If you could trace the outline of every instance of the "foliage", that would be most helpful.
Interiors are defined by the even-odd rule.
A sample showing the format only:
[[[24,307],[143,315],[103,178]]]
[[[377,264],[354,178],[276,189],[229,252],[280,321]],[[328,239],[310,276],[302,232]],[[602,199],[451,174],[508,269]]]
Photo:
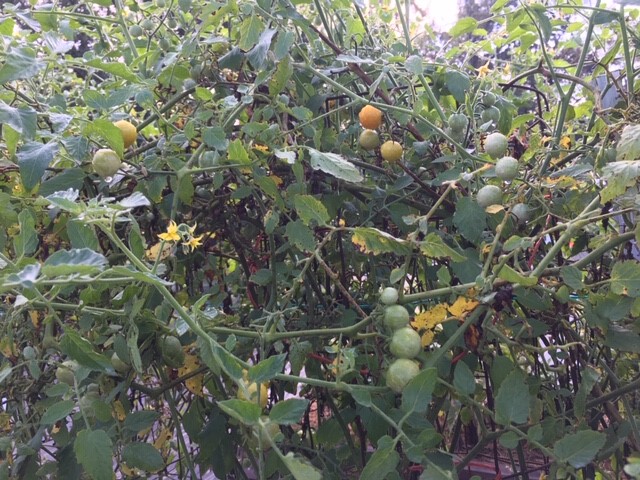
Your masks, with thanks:
[[[210,471],[220,478],[452,478],[487,453],[491,469],[505,458],[523,478],[544,472],[552,478],[619,478],[625,473],[638,477],[638,385],[640,267],[636,228],[639,126],[634,65],[638,10],[581,7],[581,3],[496,1],[487,19],[462,18],[446,37],[417,27],[407,10],[343,1],[117,1],[74,4],[3,5],[0,104],[2,135],[0,166],[0,478],[114,478],[166,475],[175,478],[202,478]],[[420,368],[387,387],[392,332],[383,322],[385,308],[406,308],[423,347],[414,360]],[[360,111],[366,104],[382,113],[375,138],[401,147],[393,163],[385,162],[377,143],[360,147]],[[484,138],[496,131],[505,136],[519,172],[507,183],[495,176],[495,159],[484,151]],[[92,170],[92,155],[101,148],[123,160],[116,173]],[[502,202],[477,202],[476,193],[488,184],[498,188]],[[398,289],[398,305],[384,305],[377,300],[384,286]],[[115,122],[132,122],[125,139]]]

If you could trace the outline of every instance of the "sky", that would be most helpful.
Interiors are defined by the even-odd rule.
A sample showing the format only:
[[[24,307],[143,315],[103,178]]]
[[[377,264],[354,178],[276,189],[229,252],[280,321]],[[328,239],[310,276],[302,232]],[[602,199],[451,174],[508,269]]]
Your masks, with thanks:
[[[458,8],[458,2],[450,0],[414,0],[415,5],[419,7],[421,10],[429,12],[430,21],[429,23],[433,24],[436,30],[447,30],[453,26],[457,20]]]

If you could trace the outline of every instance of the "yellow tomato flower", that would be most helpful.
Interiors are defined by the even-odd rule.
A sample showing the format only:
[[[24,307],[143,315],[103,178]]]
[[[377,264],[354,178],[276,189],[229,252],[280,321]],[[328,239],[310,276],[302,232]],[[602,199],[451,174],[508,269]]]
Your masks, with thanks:
[[[158,234],[159,238],[165,241],[177,241],[181,238],[178,232],[178,227],[176,223],[172,220],[171,220],[167,229],[166,233]]]
[[[184,242],[183,243],[184,246],[190,248],[192,252],[193,251],[198,247],[202,245],[202,239],[204,235],[201,235],[197,237],[191,237],[188,241]]]
[[[492,70],[489,68],[490,60],[488,60],[486,64],[481,66],[475,70],[478,72],[478,77],[482,78],[489,74]]]

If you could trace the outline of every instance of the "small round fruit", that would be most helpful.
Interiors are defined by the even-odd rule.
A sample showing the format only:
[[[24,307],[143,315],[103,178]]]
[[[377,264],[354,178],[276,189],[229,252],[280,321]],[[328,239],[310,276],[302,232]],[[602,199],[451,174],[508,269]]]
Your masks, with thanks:
[[[397,303],[399,297],[398,292],[395,288],[391,287],[387,287],[380,293],[380,302],[386,305],[393,305]]]
[[[482,101],[485,107],[490,107],[494,106],[497,100],[497,98],[495,94],[491,92],[486,92],[483,97]]]
[[[72,360],[67,360],[57,367],[55,374],[56,379],[60,382],[72,386],[74,385],[74,372],[79,368],[79,364]]]
[[[401,144],[392,140],[388,140],[382,145],[380,149],[381,153],[383,159],[391,163],[394,163],[398,161],[402,158],[403,148]]]
[[[156,23],[150,18],[146,18],[148,19],[143,20],[140,25],[143,29],[149,32],[154,30],[156,27]]]
[[[245,394],[243,389],[241,388],[238,389],[237,398],[243,400],[247,400],[254,403],[258,405],[263,409],[267,406],[268,398],[268,389],[267,384],[263,383],[260,386],[260,390],[258,395],[258,387],[256,383],[249,383],[245,382],[244,384],[247,390],[248,398]]]
[[[159,42],[159,46],[162,51],[166,51],[165,52],[170,50],[172,45],[170,40],[166,38],[161,38]]]
[[[116,152],[110,149],[100,149],[94,153],[92,163],[94,171],[101,177],[104,178],[111,177],[117,173],[122,164],[120,159]]]
[[[126,363],[120,359],[120,358],[115,351],[111,357],[111,363],[116,372],[121,373],[126,373],[129,371],[131,367]]]
[[[505,181],[511,181],[516,178],[518,172],[519,164],[517,160],[513,157],[509,156],[501,157],[496,163],[495,168],[495,173],[497,177]]]
[[[412,360],[404,358],[399,358],[389,365],[386,375],[386,382],[387,386],[397,393],[401,393],[406,386],[420,371],[418,363]]]
[[[467,128],[468,122],[467,117],[463,114],[452,114],[448,120],[448,124],[452,131],[457,132],[463,131]]]
[[[476,197],[477,203],[484,209],[492,205],[498,204],[502,204],[502,190],[498,187],[494,185],[486,185],[479,190]]]
[[[370,105],[364,106],[359,113],[359,119],[361,124],[364,128],[369,129],[376,130],[381,126],[382,122],[383,115],[382,111],[377,108]]]
[[[184,363],[186,357],[179,339],[173,336],[163,336],[160,341],[160,349],[164,363],[168,366],[174,368],[180,368]]]
[[[384,308],[384,313],[383,322],[386,327],[390,330],[394,331],[398,329],[403,327],[408,326],[410,319],[409,313],[405,307],[401,305],[390,305]]]
[[[124,148],[128,148],[136,142],[137,136],[137,129],[133,124],[125,120],[121,120],[114,123],[115,126],[120,129],[123,138]]]
[[[192,4],[192,0],[178,0],[178,5],[181,11],[186,12],[188,12],[191,8]]]
[[[380,141],[378,133],[375,131],[370,129],[366,129],[359,135],[359,143],[362,148],[366,150],[372,150],[376,148],[380,145]]]
[[[144,34],[144,32],[141,26],[136,24],[129,27],[129,32],[130,36],[135,38],[140,37]]]
[[[498,132],[490,133],[485,139],[484,144],[484,150],[491,158],[496,159],[501,157],[505,155],[507,151],[508,145],[508,140],[506,136]]]
[[[391,354],[398,358],[412,359],[418,355],[422,350],[421,336],[412,328],[410,327],[402,327],[394,332],[389,347]]]
[[[491,122],[496,123],[499,121],[500,117],[500,111],[497,107],[493,106],[487,108],[482,112],[481,117],[482,121],[486,123],[487,122]]]
[[[518,203],[511,208],[510,213],[514,216],[517,223],[520,224],[525,224],[530,219],[531,213],[529,206],[523,203]]]
[[[37,352],[35,348],[31,346],[25,346],[22,352],[23,357],[27,360],[34,360],[37,356]]]

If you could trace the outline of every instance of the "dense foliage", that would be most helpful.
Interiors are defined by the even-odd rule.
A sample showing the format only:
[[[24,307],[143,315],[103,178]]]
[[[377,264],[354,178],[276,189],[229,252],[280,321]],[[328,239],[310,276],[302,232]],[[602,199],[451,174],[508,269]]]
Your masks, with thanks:
[[[486,20],[462,18],[445,37],[419,25],[409,8],[337,0],[97,1],[2,6],[0,76],[0,478],[203,478],[212,472],[219,478],[391,478],[452,479],[468,468],[527,478],[640,478],[639,430],[640,269],[636,222],[640,168],[640,125],[636,94],[637,9],[585,7],[581,2],[496,2]]]

